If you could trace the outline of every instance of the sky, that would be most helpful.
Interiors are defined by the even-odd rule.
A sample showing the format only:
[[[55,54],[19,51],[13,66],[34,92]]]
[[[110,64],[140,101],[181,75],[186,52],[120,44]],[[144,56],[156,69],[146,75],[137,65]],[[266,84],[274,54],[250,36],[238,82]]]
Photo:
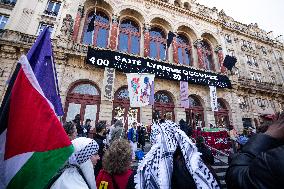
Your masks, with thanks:
[[[263,29],[267,32],[273,31],[273,36],[276,37],[280,35],[284,35],[284,0],[196,0],[197,3],[204,5],[211,8],[216,7],[219,12],[222,8],[227,15],[233,18],[234,20],[245,24],[256,23],[258,24],[259,28]],[[284,37],[280,37],[283,41]]]

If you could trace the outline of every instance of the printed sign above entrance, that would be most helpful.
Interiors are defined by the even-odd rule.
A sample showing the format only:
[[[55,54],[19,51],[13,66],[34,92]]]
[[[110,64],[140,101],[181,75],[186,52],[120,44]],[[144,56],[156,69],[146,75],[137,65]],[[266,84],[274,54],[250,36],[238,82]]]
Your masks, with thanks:
[[[126,73],[148,73],[155,74],[155,77],[163,79],[179,81],[188,81],[189,83],[202,85],[209,86],[215,86],[221,88],[231,88],[231,82],[227,76],[210,72],[198,70],[191,67],[175,64],[166,63],[153,60],[149,58],[145,58],[123,54],[123,53],[112,51],[110,50],[96,49],[89,47],[87,55],[86,63],[98,67],[103,68],[107,67],[114,68],[119,71]]]

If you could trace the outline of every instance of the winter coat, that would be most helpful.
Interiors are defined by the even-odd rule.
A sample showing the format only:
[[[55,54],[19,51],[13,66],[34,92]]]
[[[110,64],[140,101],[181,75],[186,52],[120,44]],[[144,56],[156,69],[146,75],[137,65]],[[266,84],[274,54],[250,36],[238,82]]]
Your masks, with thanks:
[[[109,173],[102,169],[99,173],[98,177],[96,178],[97,188],[117,189],[133,189],[135,188],[134,179],[135,172],[131,171],[133,170],[128,170],[121,174],[112,176]],[[115,182],[116,184],[113,183]]]
[[[138,135],[138,143],[142,145],[143,146],[145,146],[145,139],[146,129],[144,127],[140,128],[138,131],[137,129]]]
[[[123,138],[125,137],[125,133],[123,127],[117,126],[118,127],[114,127],[111,133],[111,138],[110,142],[111,142],[118,139]]]
[[[130,128],[127,134],[127,136],[128,140],[134,142],[132,143],[138,142],[138,134],[136,129],[132,128]]]
[[[239,154],[233,157],[232,161],[227,171],[226,176],[227,189],[235,189],[239,188],[246,189],[254,189],[258,188],[265,189],[272,189],[283,188],[284,184],[284,143],[267,135],[263,134],[258,134],[253,137],[244,145]]]

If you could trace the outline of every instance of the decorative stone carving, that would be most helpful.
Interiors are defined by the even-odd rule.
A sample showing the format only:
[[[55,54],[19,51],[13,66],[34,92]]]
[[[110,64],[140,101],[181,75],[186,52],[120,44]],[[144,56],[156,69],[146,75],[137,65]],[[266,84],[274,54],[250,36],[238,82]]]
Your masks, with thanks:
[[[67,40],[71,39],[73,32],[73,27],[74,21],[71,15],[70,14],[66,14],[66,16],[63,20],[63,22],[60,32],[61,30],[61,34],[60,38],[63,39],[69,39]]]

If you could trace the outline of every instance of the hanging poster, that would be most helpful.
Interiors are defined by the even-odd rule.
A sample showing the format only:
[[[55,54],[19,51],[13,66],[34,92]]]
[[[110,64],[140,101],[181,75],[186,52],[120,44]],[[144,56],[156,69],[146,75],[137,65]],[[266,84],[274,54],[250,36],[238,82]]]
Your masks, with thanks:
[[[153,83],[154,79],[155,76],[152,74],[134,74],[130,73],[132,74],[127,74],[128,89],[129,93],[130,105],[132,107],[139,107],[146,106],[151,104],[151,96],[153,92],[152,92],[154,89]]]
[[[189,96],[188,86],[188,82],[182,81],[180,81],[180,99],[181,107],[188,108],[189,108],[189,100],[188,96]]]
[[[216,91],[216,87],[214,86],[209,86],[210,88],[210,93],[211,105],[212,111],[218,111],[217,95]]]
[[[111,101],[113,100],[114,86],[115,73],[115,69],[113,68],[107,68],[106,66],[104,73],[104,77],[102,91],[102,100],[106,100]]]
[[[202,85],[209,86],[215,86],[221,88],[231,88],[231,82],[227,76],[209,71],[200,70],[195,68],[179,64],[174,64],[162,62],[153,59],[124,54],[119,52],[109,50],[95,49],[89,46],[86,60],[86,64],[92,65],[101,68],[106,68],[104,67],[113,68],[124,73],[147,73],[154,74],[158,78],[169,80],[180,81],[186,81],[189,83]]]

